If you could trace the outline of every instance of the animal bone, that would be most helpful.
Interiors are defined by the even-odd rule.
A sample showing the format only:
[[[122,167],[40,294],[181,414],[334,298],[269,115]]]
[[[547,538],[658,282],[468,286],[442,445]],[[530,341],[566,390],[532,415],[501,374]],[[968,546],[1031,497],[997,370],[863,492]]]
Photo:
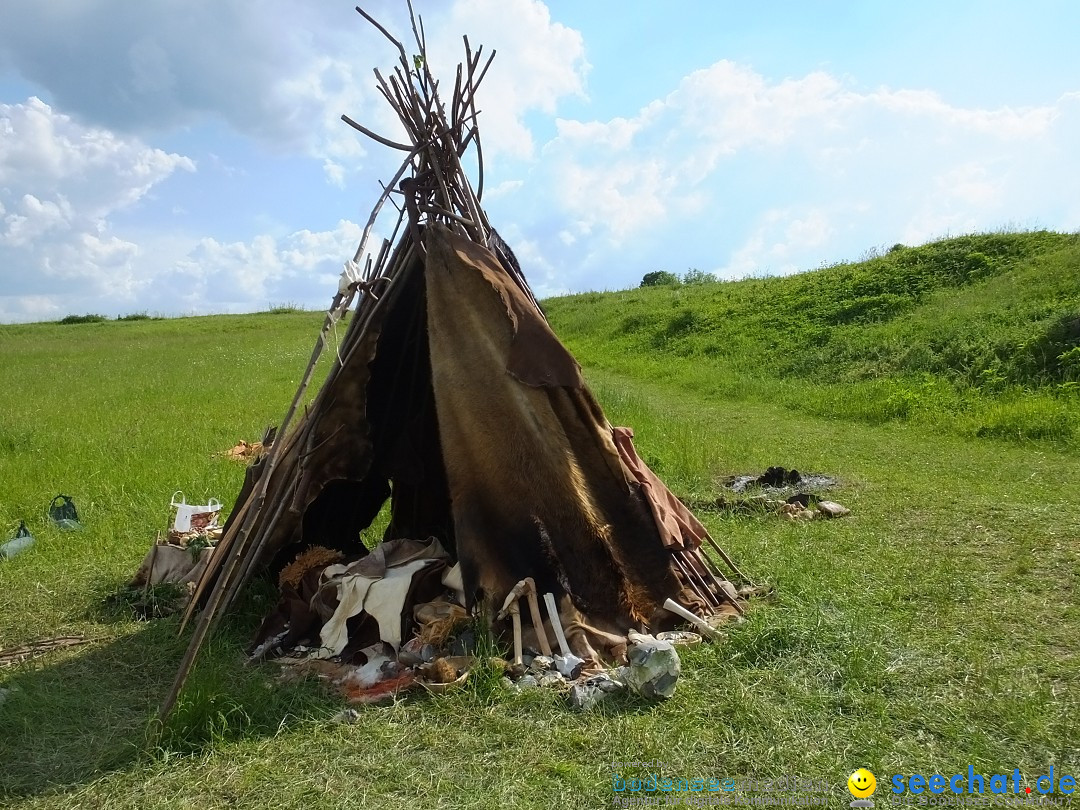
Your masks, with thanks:
[[[669,598],[664,602],[664,608],[689,622],[700,630],[702,634],[711,639],[717,639],[721,637],[719,632],[702,619]]]
[[[513,646],[514,652],[513,665],[517,667],[522,666],[522,654],[523,656],[520,611],[520,607],[518,603],[519,594],[518,589],[523,583],[519,583],[508,594],[501,609],[496,618],[504,618],[508,612],[512,620],[513,634]]]
[[[542,654],[549,657],[553,655],[540,612],[534,580],[530,577],[524,579],[520,584],[526,584],[525,594],[527,601],[531,618]]]
[[[511,604],[517,605],[518,600],[524,596],[527,600],[532,622],[542,654],[551,657],[552,653],[539,608],[535,583],[531,577],[527,577],[517,583],[506,596],[503,605],[496,618],[500,620],[513,610]],[[519,659],[514,663],[521,663]],[[517,607],[518,614],[521,608]],[[517,622],[520,622],[520,614]]]
[[[522,658],[523,654],[522,645],[522,638],[520,612],[519,606],[516,602],[510,609],[513,628],[514,646],[514,654],[513,663],[516,668],[522,666]]]
[[[569,656],[571,652],[564,634],[554,596],[551,592],[544,595],[544,600],[554,633],[561,652],[564,656]]]
[[[580,672],[585,660],[572,653],[567,643],[553,594],[549,593],[544,595],[545,603],[554,632],[562,654],[554,656],[554,663],[560,674],[569,679],[574,679]]]
[[[559,673],[568,680],[573,680],[577,678],[585,664],[585,660],[571,653],[566,655],[556,655],[553,659],[554,666]]]

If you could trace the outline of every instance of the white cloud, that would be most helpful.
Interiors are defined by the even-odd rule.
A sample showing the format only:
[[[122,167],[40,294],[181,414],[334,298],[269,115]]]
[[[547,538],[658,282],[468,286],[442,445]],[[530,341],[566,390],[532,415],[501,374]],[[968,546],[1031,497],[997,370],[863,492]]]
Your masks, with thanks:
[[[808,212],[804,217],[792,219],[788,222],[785,232],[785,236],[788,242],[804,247],[816,247],[824,244],[833,231],[828,218],[823,211],[814,209]]]
[[[992,110],[959,108],[950,106],[936,93],[926,90],[904,90],[892,91],[883,89],[858,99],[870,105],[911,118],[921,117],[942,122],[951,127],[988,134],[1003,139],[1026,139],[1043,134],[1049,127],[1056,116],[1055,108],[1046,106],[1017,110],[1007,107]]]
[[[1079,227],[1073,190],[1080,181],[1080,156],[1072,146],[1080,132],[1080,93],[1069,93],[1053,102],[1028,107],[960,108],[929,91],[879,89],[862,93],[823,71],[775,82],[743,65],[722,61],[686,76],[672,92],[644,106],[637,115],[601,121],[558,120],[556,136],[545,145],[525,187],[495,202],[527,237],[538,242],[550,266],[560,267],[570,288],[627,286],[649,270],[672,266],[711,266],[727,277],[763,272],[786,273],[818,266],[821,262],[854,257],[874,244],[915,243],[937,236],[1017,223],[1069,230]]]
[[[338,182],[344,170],[355,170],[365,153],[360,138],[337,119],[342,113],[360,114],[375,96],[368,58],[357,57],[357,46],[365,43],[366,26],[349,5],[331,7],[288,0],[267,0],[256,7],[240,0],[163,0],[150,4],[111,0],[53,0],[47,3],[18,3],[5,11],[0,36],[0,62],[45,91],[60,109],[100,128],[142,136],[215,120],[276,150],[328,159],[328,177]]]
[[[316,309],[327,307],[334,295],[344,259],[353,256],[363,228],[350,220],[340,220],[333,228],[323,231],[300,230],[283,235],[259,234],[247,240],[228,242],[207,238],[150,236],[138,244],[115,237],[100,238],[86,234],[50,254],[49,264],[69,267],[76,275],[61,282],[61,273],[53,273],[53,281],[35,287],[33,291],[19,290],[6,282],[0,289],[0,322],[54,319],[70,313],[97,312],[111,316],[141,310],[169,314],[197,314],[262,310],[272,305],[289,303]],[[94,267],[93,284],[86,284],[86,268]]]
[[[56,227],[64,227],[68,225],[71,217],[70,205],[64,197],[59,196],[57,201],[43,201],[31,194],[25,194],[18,203],[13,204],[13,212],[6,215],[3,221],[3,228],[0,232],[0,246],[20,247],[28,245],[34,240]]]
[[[727,264],[718,268],[715,273],[719,278],[734,279],[755,275],[785,275],[809,268],[796,262],[811,251],[824,245],[835,231],[831,218],[824,210],[816,208],[800,212],[788,209],[770,209],[760,216],[750,235],[742,245],[733,252]]]
[[[6,188],[34,189],[37,196],[59,196],[70,199],[76,209],[93,217],[103,217],[112,211],[137,201],[153,186],[177,169],[194,171],[196,164],[189,158],[148,147],[136,138],[125,138],[100,127],[88,127],[57,111],[35,97],[21,104],[0,104],[0,131],[4,136],[0,143],[0,182]]]
[[[668,203],[676,204],[678,177],[659,157],[652,156],[640,160],[620,162],[606,166],[580,161],[569,162],[562,168],[561,179],[564,206],[579,217],[595,225],[603,225],[613,240],[620,240],[630,233],[666,218]]]
[[[139,252],[137,246],[110,233],[110,216],[137,203],[155,186],[178,170],[195,171],[195,165],[189,158],[149,147],[136,138],[123,138],[101,128],[85,127],[33,97],[23,104],[0,104],[0,264],[0,290],[33,301],[62,284],[78,294],[113,294],[129,299],[140,286],[132,265]]]
[[[433,73],[453,77],[453,66],[465,59],[461,33],[467,32],[473,49],[482,44],[486,52],[497,51],[494,64],[484,79],[477,96],[477,107],[481,110],[480,125],[486,154],[528,159],[533,156],[535,144],[524,117],[533,110],[552,116],[563,97],[585,97],[585,78],[588,71],[584,41],[579,32],[552,20],[547,6],[538,0],[457,0],[429,39]]]
[[[264,233],[246,241],[223,242],[210,238],[200,239],[161,273],[155,281],[155,294],[165,311],[175,311],[178,302],[185,311],[204,312],[264,310],[270,304],[297,303],[318,308],[328,306],[337,288],[337,279],[345,259],[351,257],[361,237],[362,226],[347,220],[340,220],[332,230],[314,232],[304,229],[279,237]]]
[[[363,120],[373,117],[396,133],[398,126],[382,108],[386,103],[378,99],[373,88],[374,80],[368,67],[361,68],[358,60],[313,53],[308,60],[291,75],[280,77],[276,87],[276,103],[282,108],[280,125],[298,133],[303,142],[302,147],[307,154],[322,160],[327,181],[344,188],[347,175],[358,170],[367,154],[368,139],[339,120],[342,113]]]
[[[1026,110],[967,110],[950,107],[933,93],[883,90],[861,95],[846,89],[838,80],[821,72],[773,83],[748,68],[725,60],[687,76],[670,95],[645,107],[633,119],[617,118],[607,122],[559,121],[558,137],[545,148],[545,156],[558,160],[572,174],[586,162],[593,173],[622,174],[631,171],[638,174],[638,192],[646,207],[653,207],[656,187],[650,180],[659,169],[670,191],[701,185],[720,164],[746,152],[796,150],[812,160],[834,161],[851,157],[853,148],[868,151],[881,144],[894,147],[905,144],[920,150],[935,146],[940,139],[961,138],[967,143],[978,136],[997,144],[1040,137],[1050,129],[1058,111],[1050,105]],[[575,192],[567,193],[572,206]],[[905,136],[897,143],[898,132]]]
[[[0,62],[47,92],[61,110],[113,131],[145,135],[214,120],[225,122],[233,130],[284,152],[305,154],[323,161],[327,179],[338,186],[363,165],[368,140],[338,120],[343,113],[389,136],[397,136],[398,122],[377,92],[371,68],[378,64],[388,76],[398,57],[391,45],[347,4],[329,5],[287,0],[267,0],[257,7],[240,0],[160,0],[152,5],[121,0],[51,0],[47,3],[19,3],[5,11],[0,37]],[[418,8],[427,21],[432,53],[445,63],[443,75],[453,77],[453,66],[465,57],[460,34],[467,31],[473,46],[498,49],[497,68],[489,73],[479,94],[485,140],[490,152],[529,157],[534,145],[523,117],[532,110],[552,114],[560,97],[584,95],[584,45],[580,33],[553,21],[546,6],[538,0],[459,0],[448,7]],[[412,37],[401,6],[372,8],[385,25],[408,44]]]
[[[511,179],[502,181],[494,187],[486,190],[484,193],[484,199],[489,200],[504,196],[512,193],[523,187],[525,181],[518,179]]]
[[[225,241],[153,231],[130,235],[116,232],[115,215],[135,205],[176,171],[195,171],[195,164],[189,158],[150,147],[137,138],[82,124],[33,97],[23,104],[0,104],[0,286],[0,319],[17,321],[89,311],[113,314],[140,309],[171,313],[264,309],[270,302],[295,301],[320,307],[328,304],[344,259],[352,256],[361,235],[361,227],[345,219],[327,230],[299,229],[285,235],[262,234],[246,240]]]

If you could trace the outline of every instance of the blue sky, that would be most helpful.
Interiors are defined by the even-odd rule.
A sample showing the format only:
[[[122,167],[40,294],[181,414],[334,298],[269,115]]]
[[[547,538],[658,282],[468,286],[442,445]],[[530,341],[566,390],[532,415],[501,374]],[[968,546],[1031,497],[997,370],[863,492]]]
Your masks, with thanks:
[[[635,286],[647,271],[698,268],[727,278],[795,272],[858,257],[877,247],[1004,227],[1080,230],[1080,51],[1075,47],[1080,5],[1070,2],[698,2],[486,0],[416,0],[428,31],[434,70],[451,76],[463,34],[500,52],[480,94],[487,175],[485,206],[539,294]],[[182,314],[253,311],[285,303],[326,307],[379,189],[398,158],[339,122],[342,112],[392,136],[395,124],[373,90],[372,67],[391,65],[395,55],[345,2],[162,0],[152,4],[110,0],[8,0],[0,32],[0,322],[46,320],[81,312]],[[365,7],[404,35],[403,2],[376,0]]]

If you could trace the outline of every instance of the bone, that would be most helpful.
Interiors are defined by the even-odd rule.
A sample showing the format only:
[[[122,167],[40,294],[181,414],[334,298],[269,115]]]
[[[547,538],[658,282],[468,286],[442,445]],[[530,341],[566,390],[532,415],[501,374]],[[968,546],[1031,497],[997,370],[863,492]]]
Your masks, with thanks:
[[[522,643],[522,637],[520,613],[520,609],[518,603],[514,602],[510,608],[510,612],[513,628],[513,638],[514,652],[513,665],[516,667],[521,667],[523,654]]]
[[[571,653],[566,655],[554,655],[553,662],[556,670],[568,680],[575,680],[580,674],[586,661]]]
[[[524,592],[541,653],[546,656],[551,657],[553,653],[543,623],[539,607],[535,585],[531,577],[521,581],[527,586]]]
[[[665,609],[689,622],[696,627],[707,637],[714,640],[720,638],[721,634],[706,622],[691,612],[669,598],[665,601],[664,606]]]
[[[546,593],[543,597],[556,639],[563,656],[570,656],[571,652],[564,634],[554,596],[552,593]]]
[[[519,590],[523,585],[523,581],[517,584],[508,593],[504,600],[502,606],[496,616],[497,621],[505,618],[510,612],[511,606],[516,604],[521,595]]]
[[[530,578],[525,578],[517,583],[508,593],[496,618],[501,619],[509,614],[512,620],[514,637],[514,657],[513,664],[517,667],[521,667],[523,657],[520,611],[519,600],[524,596],[528,598],[530,613],[534,628],[536,634],[543,653],[548,656],[552,654],[539,612],[539,608],[536,599],[536,590],[534,580]]]
[[[511,612],[512,608],[523,596],[527,599],[530,615],[537,640],[543,654],[549,657],[553,655],[543,623],[538,604],[535,583],[531,577],[527,577],[517,583],[508,593],[496,618],[503,619]]]

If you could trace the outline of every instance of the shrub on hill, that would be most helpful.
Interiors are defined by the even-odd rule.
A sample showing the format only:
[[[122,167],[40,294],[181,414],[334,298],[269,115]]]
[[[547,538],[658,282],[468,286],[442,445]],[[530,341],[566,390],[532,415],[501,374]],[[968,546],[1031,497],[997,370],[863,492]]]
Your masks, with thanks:
[[[668,271],[655,271],[645,274],[641,282],[640,287],[666,286],[675,286],[680,283],[679,279],[675,274]]]
[[[718,282],[716,275],[692,267],[682,278],[683,284],[690,285],[697,285]]]
[[[100,323],[108,320],[105,315],[93,314],[87,314],[83,315],[68,315],[58,322],[63,325],[93,323]]]

